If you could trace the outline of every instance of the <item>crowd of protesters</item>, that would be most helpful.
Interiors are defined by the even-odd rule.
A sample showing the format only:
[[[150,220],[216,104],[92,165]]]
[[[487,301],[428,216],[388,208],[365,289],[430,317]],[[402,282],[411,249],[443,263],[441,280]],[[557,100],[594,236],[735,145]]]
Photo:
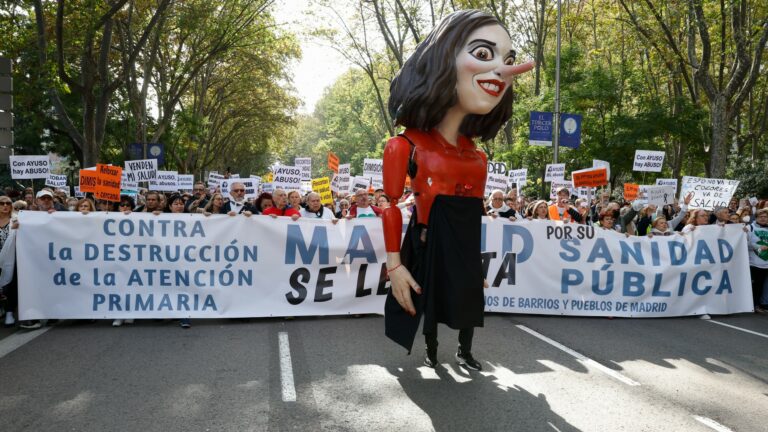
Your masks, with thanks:
[[[650,205],[641,198],[631,202],[615,199],[607,192],[601,192],[594,199],[574,198],[568,188],[557,189],[556,197],[550,201],[520,196],[513,187],[509,192],[494,190],[488,196],[485,212],[490,218],[506,218],[513,222],[552,220],[575,224],[591,224],[597,229],[607,230],[628,236],[657,236],[684,235],[702,225],[742,224],[748,238],[753,297],[756,312],[765,313],[768,306],[768,200],[751,201],[734,197],[727,207],[719,207],[710,212],[702,209],[688,210],[691,195],[684,197],[683,202],[660,206]],[[198,182],[191,193],[166,193],[142,190],[136,195],[123,195],[118,203],[91,199],[68,197],[64,191],[44,188],[36,192],[30,187],[20,192],[8,187],[0,197],[0,251],[12,229],[18,228],[17,215],[19,211],[76,211],[84,213],[98,211],[145,212],[157,215],[164,213],[193,213],[205,217],[215,214],[249,217],[255,215],[278,217],[325,219],[333,223],[341,219],[380,217],[383,210],[393,204],[389,197],[380,190],[359,189],[350,194],[345,193],[333,194],[333,202],[323,204],[320,194],[276,189],[271,193],[263,192],[251,200],[245,197],[246,187],[241,183],[233,182],[227,195],[208,189],[204,183]],[[42,324],[37,321],[16,322],[18,304],[16,274],[15,268],[2,267],[3,272],[14,272],[10,282],[2,288],[0,315],[4,311],[4,322],[7,327],[17,325],[29,329],[39,328]],[[406,195],[405,199],[395,205],[401,209],[404,218],[410,217],[415,197]],[[114,319],[112,326],[134,323],[132,319]],[[190,319],[180,319],[180,327],[191,327]]]

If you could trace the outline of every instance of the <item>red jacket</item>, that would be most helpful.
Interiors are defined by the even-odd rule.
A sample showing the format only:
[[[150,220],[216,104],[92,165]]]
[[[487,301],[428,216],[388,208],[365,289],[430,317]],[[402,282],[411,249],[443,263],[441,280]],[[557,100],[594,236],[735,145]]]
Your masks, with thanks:
[[[349,216],[355,218],[357,217],[357,205],[355,204],[350,207],[349,212]],[[372,205],[370,205],[370,207],[378,218],[382,215],[382,210],[376,206]]]
[[[276,207],[272,206],[273,207],[269,207],[262,212],[263,215],[292,216],[295,215],[300,215],[300,211],[289,206],[287,206],[281,210]]]

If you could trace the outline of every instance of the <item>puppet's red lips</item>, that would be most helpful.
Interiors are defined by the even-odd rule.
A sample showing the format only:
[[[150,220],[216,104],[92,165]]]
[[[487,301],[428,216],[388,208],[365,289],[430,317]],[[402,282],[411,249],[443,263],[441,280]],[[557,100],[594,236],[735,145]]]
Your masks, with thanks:
[[[503,81],[495,80],[478,80],[477,82],[480,88],[487,93],[492,96],[497,97],[502,94],[504,90],[506,85]]]

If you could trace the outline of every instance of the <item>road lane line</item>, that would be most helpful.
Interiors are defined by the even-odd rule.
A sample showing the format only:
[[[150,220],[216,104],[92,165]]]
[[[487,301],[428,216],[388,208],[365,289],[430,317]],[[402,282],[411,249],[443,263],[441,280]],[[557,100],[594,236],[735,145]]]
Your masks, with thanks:
[[[709,320],[705,322],[708,322],[727,327],[747,333],[755,335],[760,337],[767,338],[768,338],[768,335],[750,330],[739,327],[725,323],[713,320]]]
[[[285,402],[296,402],[296,395],[290,350],[288,335],[286,332],[279,332],[279,351],[281,375],[282,399]]]
[[[598,369],[604,373],[630,386],[640,386],[641,384],[625,376],[620,373],[601,364],[593,360],[574,350],[567,347],[556,341],[533,330],[523,325],[515,325],[520,329],[545,342],[565,352],[586,364]]]
[[[0,358],[2,358],[51,329],[51,327],[44,327],[34,330],[23,330],[16,332],[0,341]]]
[[[697,421],[714,430],[720,432],[734,432],[733,430],[709,418],[700,416],[695,416],[694,414],[693,418]]]

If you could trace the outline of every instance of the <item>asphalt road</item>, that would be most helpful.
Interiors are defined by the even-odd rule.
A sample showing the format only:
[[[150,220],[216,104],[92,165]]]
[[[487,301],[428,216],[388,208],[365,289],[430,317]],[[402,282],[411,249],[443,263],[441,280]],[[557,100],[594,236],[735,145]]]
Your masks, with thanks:
[[[453,363],[457,332],[441,326],[439,360],[443,363],[435,370],[421,366],[423,350],[419,348],[411,355],[383,337],[383,319],[379,316],[318,318],[193,321],[193,328],[182,331],[176,322],[148,320],[113,329],[108,322],[63,322],[34,332],[3,330],[0,336],[0,428],[4,431],[402,431],[768,431],[768,316],[748,314],[712,319],[753,333],[694,318],[664,319],[635,319],[575,318],[488,314],[485,327],[476,331],[474,353],[483,365],[483,372],[467,372]]]

